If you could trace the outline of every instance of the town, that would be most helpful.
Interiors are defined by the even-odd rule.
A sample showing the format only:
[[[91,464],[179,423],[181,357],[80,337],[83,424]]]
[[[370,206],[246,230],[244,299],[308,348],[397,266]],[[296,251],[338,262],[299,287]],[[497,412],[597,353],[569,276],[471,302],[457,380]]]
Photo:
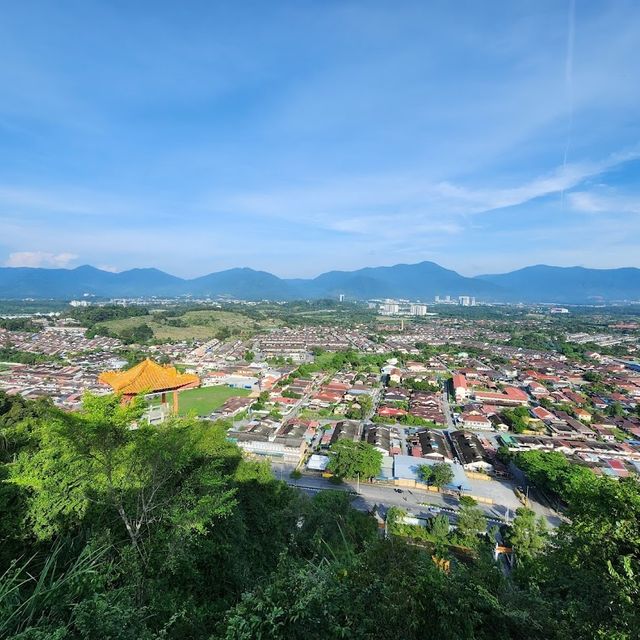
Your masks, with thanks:
[[[28,399],[46,397],[65,411],[79,410],[85,392],[101,395],[113,391],[99,379],[103,372],[125,370],[146,358],[195,376],[197,383],[180,392],[179,412],[226,425],[228,439],[238,445],[249,458],[268,460],[278,477],[310,493],[335,488],[353,492],[355,504],[382,511],[394,506],[405,508],[409,515],[425,522],[441,509],[454,513],[462,495],[475,499],[491,522],[507,522],[524,503],[555,527],[563,518],[556,498],[542,486],[537,486],[516,463],[519,454],[536,451],[557,452],[569,463],[615,479],[640,473],[640,366],[637,361],[639,324],[600,311],[579,316],[580,332],[567,330],[561,337],[561,349],[536,347],[541,338],[563,332],[548,309],[485,309],[484,315],[474,316],[480,308],[465,298],[456,313],[448,299],[413,318],[389,321],[400,310],[390,301],[362,305],[363,316],[336,325],[333,315],[313,324],[277,322],[271,328],[209,338],[156,339],[153,334],[136,344],[96,325],[82,326],[82,315],[89,305],[72,304],[72,313],[5,319],[0,335],[3,357],[0,388]],[[343,441],[366,444],[381,454],[379,467],[371,478],[334,484],[329,465],[332,452]],[[167,419],[179,408],[150,388],[145,419],[155,425]],[[133,320],[150,317],[140,305],[105,305],[97,307],[106,318],[110,309],[127,309]],[[259,305],[234,302],[235,309],[211,313],[254,314]],[[444,463],[449,466],[443,482],[433,484],[431,475]],[[409,316],[417,304],[408,305]]]

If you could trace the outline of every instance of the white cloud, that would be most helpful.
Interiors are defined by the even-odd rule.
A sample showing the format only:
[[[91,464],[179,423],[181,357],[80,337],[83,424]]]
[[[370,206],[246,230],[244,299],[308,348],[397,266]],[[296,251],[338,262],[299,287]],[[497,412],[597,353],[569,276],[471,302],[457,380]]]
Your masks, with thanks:
[[[485,188],[468,187],[451,180],[433,182],[417,174],[397,176],[388,175],[368,176],[313,185],[260,192],[256,191],[211,198],[202,205],[205,209],[265,217],[295,222],[304,222],[325,229],[356,233],[382,235],[388,230],[398,234],[403,228],[411,237],[417,233],[455,233],[459,231],[461,218],[527,203],[538,198],[561,193],[577,187],[590,178],[600,175],[621,164],[640,157],[640,151],[634,150],[613,154],[594,162],[570,163],[510,187],[496,186]]]
[[[121,270],[119,268],[114,266],[110,264],[99,264],[98,263],[97,268],[103,271],[107,271],[113,273],[117,273]]]
[[[572,208],[578,211],[588,213],[621,213],[640,214],[640,196],[628,196],[603,194],[581,191],[568,194],[567,198]]]
[[[12,267],[49,267],[62,268],[67,267],[70,263],[79,257],[75,254],[67,252],[59,253],[54,253],[39,251],[25,251],[11,253],[5,263],[5,266]]]

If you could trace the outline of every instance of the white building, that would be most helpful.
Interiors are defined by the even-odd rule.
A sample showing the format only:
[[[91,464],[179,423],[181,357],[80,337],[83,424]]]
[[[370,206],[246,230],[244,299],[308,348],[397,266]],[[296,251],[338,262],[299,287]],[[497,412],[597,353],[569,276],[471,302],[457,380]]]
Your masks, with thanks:
[[[427,313],[427,305],[423,304],[410,304],[410,311],[411,315],[416,316],[425,316]]]
[[[399,313],[399,303],[393,300],[387,299],[381,304],[380,308],[380,312],[384,315],[395,315]]]

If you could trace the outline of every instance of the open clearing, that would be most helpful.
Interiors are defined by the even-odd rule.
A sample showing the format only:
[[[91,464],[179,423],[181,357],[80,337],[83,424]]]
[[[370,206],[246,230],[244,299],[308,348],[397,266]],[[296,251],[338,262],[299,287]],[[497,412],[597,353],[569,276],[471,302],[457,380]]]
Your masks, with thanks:
[[[187,415],[193,413],[197,415],[205,416],[222,406],[228,398],[239,396],[245,397],[250,394],[250,390],[233,388],[226,386],[212,386],[186,390],[179,393],[179,415]],[[167,399],[171,407],[173,403],[173,394],[168,392]],[[160,397],[156,397],[151,404],[160,404]]]
[[[249,337],[258,332],[279,326],[281,322],[275,319],[255,320],[242,314],[227,311],[209,310],[193,310],[176,317],[167,318],[157,314],[119,319],[100,323],[116,334],[124,329],[146,324],[153,330],[155,338],[162,340],[178,341],[191,339],[208,340],[218,336],[219,332],[226,330],[230,331],[234,336]]]

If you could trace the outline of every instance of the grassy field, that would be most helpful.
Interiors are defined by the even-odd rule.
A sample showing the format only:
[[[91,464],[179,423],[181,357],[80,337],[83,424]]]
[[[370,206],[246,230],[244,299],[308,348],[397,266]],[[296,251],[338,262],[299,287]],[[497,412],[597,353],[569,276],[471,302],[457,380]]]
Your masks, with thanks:
[[[278,326],[282,323],[276,319],[254,320],[242,314],[227,311],[209,310],[195,310],[187,312],[175,319],[167,319],[160,316],[154,318],[154,315],[133,317],[114,320],[103,323],[109,330],[118,333],[124,329],[146,324],[152,329],[156,338],[160,340],[169,340],[176,341],[192,339],[205,340],[215,338],[221,330],[227,329],[237,336],[248,337],[266,329]],[[172,326],[171,323],[176,320],[186,326]]]
[[[179,415],[186,415],[193,413],[204,416],[209,414],[223,405],[228,398],[239,396],[245,397],[249,395],[251,391],[244,389],[238,389],[225,386],[215,386],[211,387],[204,387],[182,391],[179,395]],[[173,395],[168,392],[167,397],[170,405],[172,405]],[[161,401],[159,397],[153,400],[153,404],[157,404]]]

